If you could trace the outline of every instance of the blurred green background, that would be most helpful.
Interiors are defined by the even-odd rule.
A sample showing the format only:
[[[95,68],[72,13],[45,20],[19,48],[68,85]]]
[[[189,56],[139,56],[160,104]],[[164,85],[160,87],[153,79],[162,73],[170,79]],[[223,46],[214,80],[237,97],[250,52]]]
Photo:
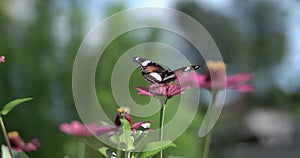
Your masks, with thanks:
[[[227,65],[229,75],[241,72],[255,74],[255,78],[251,82],[257,89],[252,93],[245,94],[229,91],[226,101],[226,105],[214,131],[210,156],[215,158],[256,157],[267,158],[300,157],[299,121],[300,107],[299,81],[300,75],[300,30],[300,0],[261,0],[241,1],[237,0],[189,1],[105,1],[91,0],[87,1],[47,0],[40,1],[28,0],[1,0],[0,5],[0,55],[6,56],[6,62],[0,64],[0,105],[4,105],[10,100],[23,97],[34,97],[34,100],[17,108],[4,119],[8,131],[17,130],[26,141],[36,137],[41,141],[42,145],[37,151],[28,154],[32,157],[76,157],[78,140],[66,135],[58,130],[61,123],[79,119],[74,103],[72,93],[72,68],[76,53],[82,41],[90,29],[103,19],[120,11],[137,7],[144,7],[148,6],[173,8],[183,12],[200,22],[208,31],[214,39],[220,50]],[[132,31],[124,34],[114,41],[105,51],[97,70],[96,85],[102,85],[101,89],[97,89],[99,94],[106,96],[101,101],[108,115],[113,119],[118,106],[112,97],[109,80],[114,64],[123,53],[138,44],[148,42],[160,42],[168,44],[185,53],[192,63],[198,63],[203,65],[203,59],[189,43],[178,36],[169,32],[158,29],[145,28]],[[200,157],[202,153],[203,138],[197,137],[201,122],[207,107],[207,92],[202,89],[204,95],[198,113],[193,122],[186,132],[176,140],[177,147],[166,150],[165,154],[182,157]],[[135,71],[131,84],[135,86],[148,84]],[[132,87],[131,92],[136,101],[142,103],[149,101],[148,97],[135,95],[136,91]],[[87,148],[85,157],[101,157],[91,148]],[[150,18],[160,22],[170,17],[155,14]],[[176,106],[168,106],[168,115],[169,119],[176,110]],[[177,25],[184,29],[184,24],[175,17],[171,17]],[[179,97],[175,97],[169,104],[175,104],[179,102]],[[128,17],[133,21],[135,17]],[[0,142],[4,143],[2,136]],[[158,126],[155,122],[154,128]],[[146,19],[151,17],[141,17]]]

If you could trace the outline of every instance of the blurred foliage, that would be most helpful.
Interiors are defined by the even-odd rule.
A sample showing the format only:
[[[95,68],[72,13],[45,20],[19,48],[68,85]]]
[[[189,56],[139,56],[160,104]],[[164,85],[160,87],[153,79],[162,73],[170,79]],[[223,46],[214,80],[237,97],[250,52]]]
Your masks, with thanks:
[[[6,55],[6,62],[0,65],[0,106],[13,99],[23,97],[34,97],[33,101],[17,108],[3,119],[7,125],[7,130],[17,130],[26,139],[37,137],[42,143],[42,147],[28,155],[35,157],[61,157],[66,156],[75,157],[77,150],[77,140],[70,137],[60,132],[58,127],[60,123],[78,119],[72,95],[72,68],[76,53],[85,35],[85,28],[89,14],[82,2],[78,1],[57,1],[45,0],[18,4],[31,8],[29,16],[22,15],[22,11],[9,10],[14,1],[0,1],[0,55]],[[233,138],[240,135],[235,133],[243,126],[241,120],[250,108],[263,106],[271,108],[282,109],[291,112],[299,118],[300,110],[299,94],[286,94],[278,88],[270,77],[272,68],[281,61],[286,49],[286,30],[284,9],[272,1],[255,0],[251,1],[244,1],[234,0],[232,2],[234,7],[233,16],[228,16],[205,7],[195,1],[177,1],[175,8],[189,15],[201,23],[208,31],[216,42],[228,66],[229,74],[241,72],[252,73],[256,75],[254,82],[257,88],[257,92],[245,95],[233,102],[232,106],[226,107],[216,131],[218,137],[226,132],[231,131],[226,137]],[[117,106],[110,90],[110,78],[113,67],[123,52],[138,44],[149,42],[164,42],[173,46],[182,52],[189,52],[187,56],[194,62],[204,63],[200,57],[193,58],[197,51],[184,40],[174,43],[161,39],[166,35],[172,38],[179,38],[169,32],[151,28],[144,28],[128,32],[113,41],[106,49],[97,67],[96,86],[102,85],[97,90],[98,95],[105,96],[100,102],[104,107],[106,113],[113,119],[115,115]],[[186,132],[175,141],[177,147],[169,149],[164,153],[169,155],[191,157],[200,157],[203,139],[195,140],[205,111],[205,102],[201,102],[199,112]],[[105,17],[126,9],[126,4],[113,2],[104,7]],[[167,121],[176,111],[179,98],[175,98],[169,102],[175,105],[167,107]],[[137,95],[135,89],[130,89],[133,98],[140,103],[147,103],[148,98]],[[134,86],[139,85],[146,85],[146,82],[139,77],[135,77],[130,84]],[[213,156],[221,157],[217,146],[225,142],[221,141],[213,144]],[[86,157],[101,157],[93,149],[88,148]],[[146,37],[139,38],[138,34],[148,32]],[[158,128],[158,122],[154,122],[154,128]],[[135,71],[133,76],[139,76],[139,72]],[[178,22],[184,30],[184,24]],[[150,118],[158,120],[156,115]],[[0,137],[1,143],[5,141]],[[265,93],[259,93],[264,89]],[[122,26],[123,21],[119,21]]]
[[[28,104],[16,109],[5,118],[8,131],[13,130],[18,130],[25,140],[34,137],[38,138],[42,142],[42,146],[38,151],[28,154],[33,157],[63,157],[64,155],[75,156],[73,151],[73,155],[69,150],[75,146],[70,144],[71,141],[75,142],[58,130],[58,125],[64,121],[69,121],[73,119],[78,119],[76,113],[72,96],[71,81],[72,65],[78,46],[82,40],[83,22],[83,16],[82,9],[76,1],[68,2],[65,7],[69,7],[68,11],[63,11],[57,6],[60,1],[46,1],[37,1],[29,4],[24,3],[25,7],[31,5],[33,14],[28,17],[22,17],[22,10],[12,12],[16,16],[9,15],[6,9],[15,2],[5,1],[1,2],[1,26],[0,52],[6,56],[7,62],[1,65],[0,90],[0,103],[3,104],[12,99],[22,97],[34,97],[34,101],[24,104]],[[68,30],[56,30],[62,32],[66,31],[70,33],[69,40],[63,45],[53,33],[53,28],[57,19],[63,14],[68,17],[64,22],[72,27],[62,28]],[[19,15],[21,19],[17,19]]]
[[[240,1],[236,0],[233,4],[235,10],[233,11],[234,17],[229,17],[211,10],[210,10],[200,5],[202,4],[194,1],[190,2],[181,2],[177,5],[179,10],[189,15],[201,23],[208,31],[216,42],[226,62],[244,70],[262,69],[263,68],[268,69],[271,67],[281,59],[285,49],[285,34],[284,17],[283,10],[277,4],[270,1],[263,1],[259,0],[251,1]]]
[[[233,10],[229,10],[227,15],[209,9],[194,1],[187,2],[181,1],[177,4],[177,9],[189,15],[201,23],[208,31],[214,39],[217,44],[228,67],[228,73],[233,74],[241,72],[252,73],[255,77],[253,82],[256,87],[255,93],[241,97],[230,105],[225,107],[220,120],[217,125],[216,134],[213,139],[213,144],[212,157],[232,157],[247,156],[237,152],[228,152],[231,150],[235,151],[241,142],[249,142],[258,145],[260,140],[247,130],[244,120],[248,112],[253,109],[260,108],[275,109],[289,113],[291,118],[298,117],[295,121],[299,120],[299,93],[292,94],[288,94],[284,92],[276,85],[275,80],[271,78],[273,70],[283,59],[287,52],[287,28],[286,24],[287,16],[285,9],[280,3],[275,3],[271,1],[253,0],[255,1],[243,1],[236,0],[232,1]],[[263,155],[265,147],[260,150],[252,150],[255,146],[249,146],[249,152],[253,151],[257,154]],[[283,154],[275,155],[270,152],[261,157],[275,157]],[[185,149],[191,152],[197,152],[190,149]],[[296,141],[295,147],[297,147],[298,141]],[[243,152],[247,153],[247,147]],[[228,154],[222,155],[223,151]],[[185,24],[179,22],[183,26]],[[283,149],[282,153],[285,153]]]

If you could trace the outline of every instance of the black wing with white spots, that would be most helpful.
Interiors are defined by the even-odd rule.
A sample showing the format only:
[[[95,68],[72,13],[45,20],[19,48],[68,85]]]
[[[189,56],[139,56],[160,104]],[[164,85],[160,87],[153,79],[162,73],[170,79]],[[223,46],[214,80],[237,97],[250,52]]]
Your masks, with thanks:
[[[135,57],[134,56],[133,61],[139,64],[139,67],[142,72],[143,77],[148,81],[152,83],[165,84],[173,81],[177,79],[177,76],[182,74],[182,73],[198,69],[201,66],[197,65],[194,65],[181,68],[177,69],[173,71],[167,70],[158,64],[150,60],[143,58],[139,57]]]

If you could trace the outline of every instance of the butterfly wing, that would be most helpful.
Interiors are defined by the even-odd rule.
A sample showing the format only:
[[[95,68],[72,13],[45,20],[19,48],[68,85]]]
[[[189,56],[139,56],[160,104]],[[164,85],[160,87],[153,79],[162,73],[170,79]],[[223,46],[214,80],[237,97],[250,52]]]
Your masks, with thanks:
[[[177,69],[173,71],[168,72],[162,81],[164,83],[172,82],[172,81],[176,80],[178,76],[182,75],[183,73],[196,70],[200,68],[200,65],[190,65],[192,66],[188,66],[181,68]]]
[[[150,60],[143,58],[139,57],[135,57],[134,56],[133,61],[139,64],[139,68],[141,69],[143,77],[148,81],[152,83],[162,83],[164,77],[169,71],[163,68],[163,67],[156,63]]]
[[[152,83],[156,83],[163,84],[171,82],[177,79],[178,76],[183,74],[185,72],[196,70],[201,67],[198,65],[194,65],[181,68],[171,71],[164,69],[163,67],[156,63],[150,60],[143,58],[139,57],[135,57],[134,56],[133,61],[139,64],[139,68],[141,69],[143,77],[148,81]]]
[[[196,70],[200,68],[200,65],[190,65],[192,66],[188,66],[174,70],[173,72],[177,75],[179,75],[185,72],[187,72]]]

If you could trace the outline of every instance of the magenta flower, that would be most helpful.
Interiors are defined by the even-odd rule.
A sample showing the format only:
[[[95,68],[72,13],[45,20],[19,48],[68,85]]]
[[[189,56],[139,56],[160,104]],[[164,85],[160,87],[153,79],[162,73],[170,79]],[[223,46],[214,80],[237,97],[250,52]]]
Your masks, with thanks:
[[[129,113],[129,109],[125,108],[119,108],[118,111],[118,113],[115,119],[115,125],[107,126],[98,126],[95,130],[97,136],[102,136],[102,135],[107,133],[109,135],[107,136],[112,136],[118,132],[120,128],[121,124],[120,119],[124,114],[125,119],[130,123],[131,131],[135,131],[139,128],[144,126],[145,125],[150,123],[152,121],[144,122],[140,122],[132,123],[132,119],[130,114]],[[149,129],[150,131],[152,130],[150,129]]]
[[[26,144],[20,136],[18,132],[14,131],[10,132],[8,134],[9,141],[13,149],[20,152],[26,152],[35,151],[39,146],[40,148],[40,142],[36,138],[31,140],[31,141],[27,143]]]
[[[122,107],[124,108],[119,108],[117,109],[118,113],[115,119],[115,125],[120,126],[121,126],[121,123],[120,118],[123,117],[124,114],[125,116],[124,115],[125,119],[130,123],[131,126],[132,122],[132,119],[130,114],[129,113],[129,108],[128,108]]]
[[[109,137],[110,137],[114,135],[119,131],[120,127],[121,126],[112,125],[110,126],[99,126],[95,131],[97,136],[102,136],[102,135],[107,133]],[[147,121],[149,122],[137,122],[131,125],[130,128],[131,126],[131,131],[133,132],[137,130],[138,128],[143,127],[144,129],[144,126],[148,126],[149,125],[151,121]],[[152,129],[149,129],[149,131],[152,131]]]
[[[232,89],[241,92],[250,92],[254,91],[254,86],[250,84],[245,84],[245,82],[250,81],[254,76],[250,74],[239,74],[231,76],[226,76],[225,69],[226,67],[224,63],[220,61],[208,61],[207,64],[207,68],[208,68],[205,74],[203,75],[199,73],[195,72],[184,75],[179,78],[180,83],[190,85],[194,87],[200,88],[204,88],[209,90],[216,89]]]
[[[5,56],[0,56],[0,63],[3,62],[5,62]]]
[[[81,137],[88,137],[92,136],[92,133],[89,131],[93,131],[95,128],[99,127],[95,124],[91,124],[87,125],[86,126],[78,121],[72,121],[70,124],[66,123],[61,124],[60,126],[60,130],[65,133],[72,136]]]
[[[148,87],[139,87],[135,88],[140,92],[138,94],[150,96],[166,96],[167,99],[169,99],[175,96],[175,95],[183,93],[183,92],[191,87],[187,86],[181,86],[178,84],[152,84]]]
[[[126,108],[119,108],[118,111],[118,113],[115,119],[115,125],[107,126],[101,126],[94,124],[85,125],[81,123],[78,121],[72,121],[69,125],[68,123],[64,123],[60,125],[60,130],[69,135],[79,137],[89,137],[95,134],[98,136],[108,133],[108,136],[111,136],[117,133],[118,132],[121,125],[120,119],[124,114],[125,119],[129,122],[131,126],[131,130],[134,131],[144,125],[150,123],[150,121],[148,122],[138,122],[133,124],[132,121],[132,119]]]

